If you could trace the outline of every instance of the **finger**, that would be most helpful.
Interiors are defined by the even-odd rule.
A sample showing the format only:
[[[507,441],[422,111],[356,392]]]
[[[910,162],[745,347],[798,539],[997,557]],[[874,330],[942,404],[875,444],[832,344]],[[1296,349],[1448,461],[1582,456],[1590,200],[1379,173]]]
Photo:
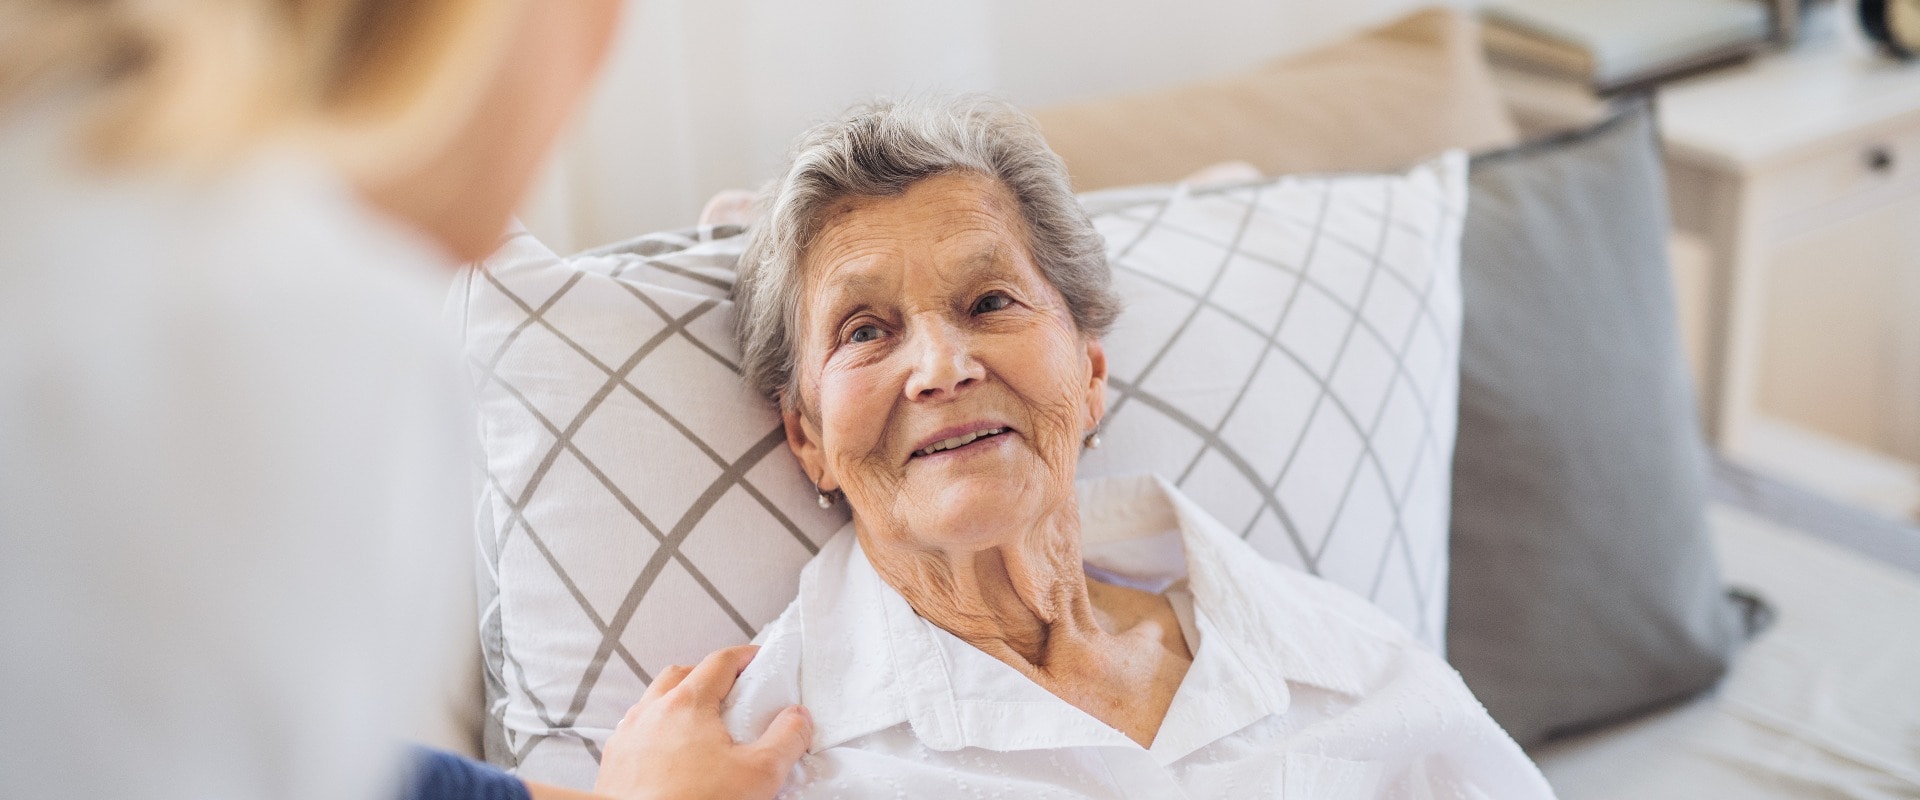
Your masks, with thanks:
[[[681,684],[690,673],[693,668],[683,665],[670,665],[663,670],[653,681],[644,692],[640,702],[645,702],[656,699]]]
[[[813,728],[810,714],[803,706],[795,705],[782,710],[775,718],[767,730],[752,746],[767,756],[780,767],[782,773],[791,768],[812,744]]]
[[[731,689],[740,672],[745,669],[758,651],[758,646],[744,645],[717,650],[705,658],[681,684],[691,694],[694,700],[705,706],[717,707]]]

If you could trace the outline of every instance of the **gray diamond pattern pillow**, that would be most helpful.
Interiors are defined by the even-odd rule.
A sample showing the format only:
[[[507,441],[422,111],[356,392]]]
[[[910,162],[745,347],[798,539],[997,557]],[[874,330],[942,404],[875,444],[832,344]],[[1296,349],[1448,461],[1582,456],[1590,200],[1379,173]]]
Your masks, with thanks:
[[[1400,175],[1293,178],[1191,193],[1175,190],[1162,200],[1096,214],[1127,309],[1108,338],[1110,407],[1103,447],[1082,459],[1081,478],[1149,471],[1163,475],[1270,558],[1327,578],[1377,603],[1438,653],[1444,638],[1451,461],[1455,427],[1461,310],[1459,248],[1465,208],[1465,158],[1454,154]]]
[[[601,742],[659,669],[748,639],[792,599],[804,561],[847,520],[842,506],[823,512],[783,441],[776,414],[738,379],[729,292],[743,236],[721,229],[657,235],[569,258],[558,258],[524,233],[466,279],[454,296],[478,390],[485,469],[479,531],[484,559],[482,635],[488,685],[487,758],[528,778],[573,786],[591,785]],[[1203,192],[1152,190],[1095,214],[1129,307],[1106,344],[1113,376],[1104,447],[1083,460],[1082,477],[1148,471],[1165,475],[1263,551],[1372,597],[1436,648],[1445,594],[1447,468],[1451,458],[1459,313],[1458,240],[1463,209],[1464,161],[1451,157],[1402,175],[1285,179]]]
[[[739,380],[727,292],[740,241],[736,230],[650,236],[609,250],[561,260],[523,232],[456,290],[469,360],[476,382],[485,463],[479,524],[482,549],[482,641],[487,683],[486,757],[533,779],[590,787],[601,743],[661,667],[694,663],[714,649],[745,642],[783,609],[796,591],[799,569],[846,520],[843,510],[822,511],[786,448],[778,415]]]

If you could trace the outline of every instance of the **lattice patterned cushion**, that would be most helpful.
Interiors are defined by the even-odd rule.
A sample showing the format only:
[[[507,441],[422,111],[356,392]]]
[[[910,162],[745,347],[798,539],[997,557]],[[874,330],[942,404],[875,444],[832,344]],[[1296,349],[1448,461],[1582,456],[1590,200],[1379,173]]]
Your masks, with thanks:
[[[479,527],[484,559],[482,633],[488,688],[486,757],[535,779],[588,787],[595,773],[599,744],[660,669],[748,639],[781,611],[796,591],[799,568],[846,519],[842,511],[822,511],[786,448],[777,414],[745,388],[738,376],[727,293],[738,248],[737,230],[649,237],[600,253],[560,260],[524,232],[459,287],[468,356],[477,380],[485,469]]]
[[[1401,175],[1287,179],[1189,194],[1174,191],[1161,200],[1096,214],[1127,309],[1108,340],[1110,407],[1103,447],[1082,459],[1082,478],[1147,471],[1161,473],[1270,558],[1320,575],[1371,599],[1439,652],[1444,641],[1451,455],[1457,418],[1458,343],[1461,324],[1459,249],[1465,209],[1465,160],[1456,153]]]
[[[718,231],[649,237],[607,250],[560,260],[524,234],[463,283],[455,297],[477,381],[486,469],[480,531],[486,564],[483,632],[488,680],[488,758],[530,778],[577,786],[591,784],[599,744],[657,670],[748,639],[791,600],[802,564],[845,519],[842,507],[823,512],[782,440],[776,415],[738,380],[727,292],[742,238]],[[1428,640],[1437,641],[1445,575],[1446,469],[1450,455],[1459,308],[1457,262],[1463,165],[1452,158],[1401,176],[1283,180],[1196,194],[1150,194],[1151,201],[1095,215],[1114,255],[1115,280],[1131,304],[1107,345],[1115,380],[1105,446],[1082,464],[1085,476],[1146,470],[1163,473],[1266,551],[1374,597]]]

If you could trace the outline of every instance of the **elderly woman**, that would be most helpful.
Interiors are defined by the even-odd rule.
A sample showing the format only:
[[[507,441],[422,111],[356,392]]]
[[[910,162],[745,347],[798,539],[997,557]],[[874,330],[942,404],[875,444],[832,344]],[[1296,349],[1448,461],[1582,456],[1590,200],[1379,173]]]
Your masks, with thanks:
[[[1068,188],[1067,174],[1029,119],[995,100],[972,98],[869,106],[805,134],[786,177],[771,188],[741,272],[739,337],[748,379],[782,408],[789,444],[826,503],[846,501],[853,520],[805,570],[797,600],[762,633],[761,650],[723,709],[732,735],[749,740],[795,701],[812,710],[816,736],[784,790],[787,796],[1230,797],[1549,797],[1552,792],[1524,754],[1487,715],[1448,666],[1366,602],[1317,579],[1268,563],[1166,483],[1141,477],[1075,487],[1081,448],[1097,446],[1108,369],[1100,338],[1119,313],[1100,239]]]

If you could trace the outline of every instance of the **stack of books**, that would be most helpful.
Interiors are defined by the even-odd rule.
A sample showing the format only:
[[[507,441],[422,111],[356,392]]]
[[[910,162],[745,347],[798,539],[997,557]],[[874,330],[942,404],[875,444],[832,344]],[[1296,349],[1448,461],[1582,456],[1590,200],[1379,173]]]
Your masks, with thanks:
[[[1605,114],[1611,97],[1629,94],[1680,77],[1748,59],[1765,48],[1776,34],[1772,3],[1762,0],[1487,0],[1481,7],[1484,46],[1498,78],[1521,116],[1530,111],[1563,118],[1555,122],[1578,124]]]

